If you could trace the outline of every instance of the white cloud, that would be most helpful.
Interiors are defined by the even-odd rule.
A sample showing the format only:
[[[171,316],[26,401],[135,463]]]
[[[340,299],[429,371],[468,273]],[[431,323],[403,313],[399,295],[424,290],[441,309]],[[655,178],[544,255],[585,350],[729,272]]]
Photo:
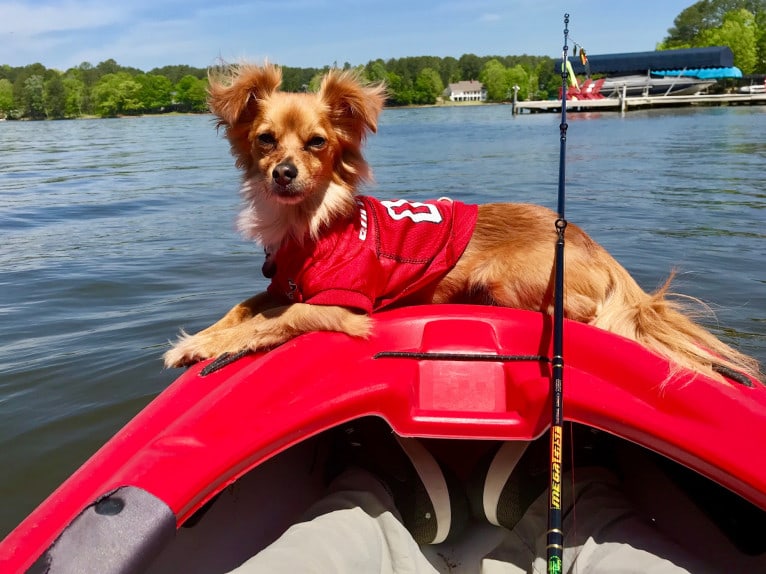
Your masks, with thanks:
[[[111,57],[122,65],[148,70],[158,66],[179,63],[202,67],[213,63],[218,55],[231,62],[243,58],[259,61],[265,57],[285,65],[321,67],[334,61],[356,64],[372,59],[418,55],[505,54],[520,53],[558,55],[564,9],[572,10],[572,34],[593,53],[647,50],[660,40],[678,12],[683,8],[684,0],[649,0],[658,9],[646,14],[641,27],[630,26],[645,5],[631,5],[636,14],[629,13],[614,26],[613,5],[601,0],[557,0],[429,0],[415,3],[403,0],[224,0],[217,2],[199,0],[0,0],[0,65],[23,66],[37,62],[60,71],[87,61],[95,64]]]
[[[0,2],[0,34],[11,34],[16,36],[29,38],[46,34],[95,28],[119,23],[128,16],[126,3],[68,0],[67,1],[32,5],[19,2]]]
[[[107,57],[112,58],[122,65],[137,67],[147,72],[156,65],[188,64],[195,65],[200,61],[200,50],[204,43],[194,29],[187,21],[166,21],[159,22],[141,22],[124,30],[120,35],[111,37],[99,46],[92,46],[78,54],[77,59],[94,62],[99,61]],[[216,54],[208,54],[200,65],[211,64]]]
[[[195,55],[199,38],[194,21],[185,20],[184,7],[189,8],[190,1],[180,6],[177,0],[134,0],[130,2],[110,3],[93,0],[54,0],[41,4],[34,3],[6,2],[0,1],[0,63],[7,63],[20,66],[39,61],[48,67],[64,70],[85,61],[95,64],[109,58],[115,59],[120,65],[153,68],[155,62],[195,64],[188,57]],[[187,17],[195,17],[192,10]]]

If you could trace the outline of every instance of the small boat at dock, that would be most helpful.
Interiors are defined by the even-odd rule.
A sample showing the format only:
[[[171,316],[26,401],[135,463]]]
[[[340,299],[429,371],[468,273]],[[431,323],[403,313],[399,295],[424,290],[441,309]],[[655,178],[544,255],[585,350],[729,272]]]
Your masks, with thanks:
[[[602,84],[600,90],[601,96],[614,98],[623,97],[637,97],[683,95],[690,95],[702,93],[717,82],[714,80],[705,80],[690,76],[660,76],[652,74],[646,75],[631,75],[607,77]]]

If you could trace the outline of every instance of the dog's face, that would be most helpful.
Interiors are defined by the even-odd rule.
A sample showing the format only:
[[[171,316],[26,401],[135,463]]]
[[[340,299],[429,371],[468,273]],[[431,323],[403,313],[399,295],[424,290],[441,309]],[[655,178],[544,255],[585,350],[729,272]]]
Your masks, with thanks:
[[[353,194],[359,182],[369,176],[369,169],[361,153],[361,146],[367,133],[376,131],[378,117],[385,99],[383,86],[363,86],[356,75],[350,72],[332,71],[325,76],[318,94],[280,92],[281,72],[278,67],[242,65],[234,69],[227,82],[211,79],[209,103],[225,129],[238,165],[243,171],[252,201],[286,205],[312,204],[314,210],[322,202],[329,188],[336,185]]]
[[[278,202],[288,204],[300,203],[309,196],[327,187],[332,180],[336,159],[340,152],[338,140],[320,101],[316,97],[276,92],[263,100],[258,113],[252,122],[248,137],[249,150],[253,164],[253,171],[250,175],[263,183],[263,188]]]

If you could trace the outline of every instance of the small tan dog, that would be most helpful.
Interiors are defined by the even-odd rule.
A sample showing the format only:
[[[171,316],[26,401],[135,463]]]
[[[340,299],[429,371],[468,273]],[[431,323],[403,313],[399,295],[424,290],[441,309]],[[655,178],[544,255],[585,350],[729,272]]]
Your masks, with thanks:
[[[393,304],[460,302],[497,305],[552,313],[557,214],[540,206],[507,203],[469,206],[447,200],[428,203],[382,202],[356,195],[359,185],[371,176],[361,150],[366,134],[374,132],[385,100],[384,86],[363,84],[353,72],[329,71],[316,94],[280,92],[281,70],[274,66],[241,65],[210,81],[209,103],[230,142],[237,166],[243,171],[245,207],[238,222],[241,230],[267,248],[264,275],[274,278],[268,290],[235,306],[217,323],[193,336],[184,334],[164,356],[166,366],[181,366],[227,353],[273,348],[305,332],[320,330],[343,332],[355,337],[367,337],[374,324],[368,313]],[[622,335],[671,360],[674,364],[723,381],[719,365],[760,379],[759,363],[725,344],[686,316],[666,296],[669,282],[653,295],[643,291],[625,269],[576,225],[567,226],[565,258],[566,284],[564,305],[566,317]],[[411,224],[407,239],[387,239],[383,219]],[[456,237],[443,239],[437,231],[442,227]]]

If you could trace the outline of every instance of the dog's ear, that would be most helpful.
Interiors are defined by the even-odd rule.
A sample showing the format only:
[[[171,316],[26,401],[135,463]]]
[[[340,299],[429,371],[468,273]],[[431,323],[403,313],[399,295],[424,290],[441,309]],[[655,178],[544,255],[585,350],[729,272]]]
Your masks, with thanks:
[[[276,66],[269,64],[262,66],[244,64],[237,66],[233,66],[209,74],[208,102],[211,110],[219,119],[219,124],[231,127],[238,123],[253,121],[260,101],[279,89],[282,79],[281,69]]]
[[[320,99],[329,108],[333,125],[340,133],[342,138],[356,144],[360,143],[368,132],[376,132],[378,117],[384,105],[386,97],[386,90],[383,84],[364,85],[356,72],[332,70],[323,79],[318,95]]]

